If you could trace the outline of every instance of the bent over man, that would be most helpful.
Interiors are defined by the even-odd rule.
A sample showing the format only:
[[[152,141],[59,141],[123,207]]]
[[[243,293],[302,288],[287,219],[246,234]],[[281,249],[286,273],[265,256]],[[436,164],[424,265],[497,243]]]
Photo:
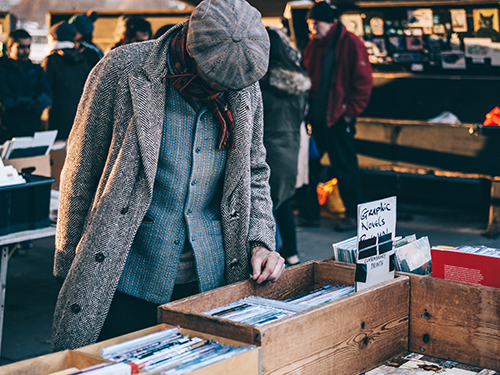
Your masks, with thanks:
[[[284,269],[284,261],[275,250],[275,230],[268,182],[269,174],[263,143],[263,113],[261,96],[257,81],[267,72],[269,40],[258,11],[243,0],[203,0],[193,12],[189,21],[172,28],[158,40],[131,44],[112,51],[100,61],[89,77],[69,139],[67,159],[62,173],[54,271],[56,276],[65,278],[55,310],[53,329],[52,350],[76,348],[96,341],[155,324],[157,305],[251,277],[258,283],[277,280]]]

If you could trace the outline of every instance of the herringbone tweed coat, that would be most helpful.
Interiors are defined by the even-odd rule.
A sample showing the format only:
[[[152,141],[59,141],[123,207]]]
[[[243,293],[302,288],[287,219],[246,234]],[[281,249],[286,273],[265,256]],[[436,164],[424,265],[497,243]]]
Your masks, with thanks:
[[[111,51],[93,70],[86,84],[72,131],[69,138],[66,161],[61,178],[54,272],[57,277],[66,277],[55,308],[52,343],[52,351],[77,348],[95,342],[103,325],[135,235],[150,204],[159,155],[165,106],[166,87],[164,78],[167,73],[166,56],[170,39],[178,26],[156,41],[132,44]],[[265,161],[265,149],[263,145],[263,113],[261,96],[258,83],[241,90],[226,92],[226,98],[235,121],[235,147],[228,151],[221,209],[224,248],[226,255],[225,274],[227,284],[247,278],[251,271],[249,259],[251,242],[258,241],[275,250],[275,230],[268,182],[269,169]]]

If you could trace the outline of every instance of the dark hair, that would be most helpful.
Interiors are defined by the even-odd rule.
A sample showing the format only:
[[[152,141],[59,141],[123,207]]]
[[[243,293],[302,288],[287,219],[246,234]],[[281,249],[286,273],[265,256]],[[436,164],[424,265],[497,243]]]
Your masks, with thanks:
[[[92,22],[95,22],[97,20],[99,16],[97,12],[92,10],[89,10],[86,14],[86,16],[90,18]]]
[[[127,16],[125,19],[125,27],[124,36],[130,40],[134,38],[137,32],[147,32],[151,38],[152,34],[151,23],[144,18],[139,16]]]
[[[31,39],[31,36],[26,30],[22,29],[16,29],[18,30],[13,30],[9,35],[6,43],[7,47],[8,48],[9,48],[16,42],[20,39]]]
[[[267,28],[269,36],[270,42],[270,46],[269,65],[270,67],[276,64],[290,71],[303,72],[303,69],[299,66],[296,63],[291,57],[288,52],[284,43],[277,31]]]
[[[161,26],[155,33],[152,39],[156,39],[158,38],[164,34],[171,28],[176,25],[174,24],[168,24]]]

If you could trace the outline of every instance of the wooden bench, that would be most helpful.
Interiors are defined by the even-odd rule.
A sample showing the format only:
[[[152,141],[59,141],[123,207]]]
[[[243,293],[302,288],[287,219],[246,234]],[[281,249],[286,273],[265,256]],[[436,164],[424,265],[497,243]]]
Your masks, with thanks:
[[[372,118],[360,117],[357,122],[356,144],[359,163],[361,169],[425,175],[432,174],[436,176],[456,178],[491,180],[489,217],[487,227],[483,235],[495,239],[500,233],[500,149],[497,144],[500,137],[500,127],[485,127],[475,124],[455,124],[433,123],[426,121]]]

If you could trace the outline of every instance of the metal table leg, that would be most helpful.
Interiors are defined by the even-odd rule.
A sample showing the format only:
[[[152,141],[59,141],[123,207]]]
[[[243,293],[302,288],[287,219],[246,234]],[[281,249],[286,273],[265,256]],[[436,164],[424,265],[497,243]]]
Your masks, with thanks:
[[[1,288],[0,293],[0,353],[1,355],[3,325],[5,305],[6,284],[7,276],[7,268],[9,257],[9,246],[5,245],[1,247],[1,254],[0,277]]]

